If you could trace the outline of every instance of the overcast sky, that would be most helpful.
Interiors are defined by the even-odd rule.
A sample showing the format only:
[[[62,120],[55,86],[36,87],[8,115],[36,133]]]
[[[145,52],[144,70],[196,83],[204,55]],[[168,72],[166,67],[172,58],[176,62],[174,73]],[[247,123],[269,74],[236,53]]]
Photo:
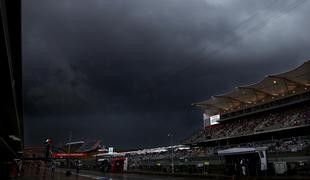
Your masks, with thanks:
[[[202,114],[199,109],[190,106],[191,103],[208,99],[210,96],[224,93],[237,86],[251,84],[263,79],[265,75],[278,73],[289,70],[310,59],[310,25],[309,20],[310,2],[301,0],[268,0],[264,1],[234,0],[86,0],[24,0],[22,10],[23,70],[25,146],[40,146],[46,137],[52,138],[56,144],[67,142],[70,130],[73,135],[73,140],[87,140],[101,139],[105,145],[120,148],[134,148],[164,146],[170,143],[167,133],[174,133],[174,143],[180,142],[203,127]]]

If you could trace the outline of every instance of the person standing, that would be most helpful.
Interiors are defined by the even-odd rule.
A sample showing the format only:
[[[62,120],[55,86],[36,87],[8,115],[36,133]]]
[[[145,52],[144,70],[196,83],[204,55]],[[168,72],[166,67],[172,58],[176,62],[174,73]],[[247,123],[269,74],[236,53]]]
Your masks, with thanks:
[[[243,160],[242,158],[240,162],[241,170],[241,174],[244,176],[248,175],[247,174],[247,170],[245,162],[244,158]]]
[[[76,173],[79,174],[80,165],[79,161],[77,161],[75,162],[76,166]]]
[[[52,162],[51,167],[52,173],[56,172],[55,171],[55,164],[56,163]]]

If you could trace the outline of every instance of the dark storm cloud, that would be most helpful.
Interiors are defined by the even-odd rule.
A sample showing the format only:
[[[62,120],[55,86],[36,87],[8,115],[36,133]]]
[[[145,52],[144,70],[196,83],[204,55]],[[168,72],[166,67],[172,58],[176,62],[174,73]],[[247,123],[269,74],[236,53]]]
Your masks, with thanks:
[[[53,137],[57,143],[66,141],[69,131],[73,131],[73,139],[78,140],[103,139],[105,144],[120,147],[146,147],[166,145],[170,142],[166,135],[172,131],[175,135],[175,141],[180,141],[202,126],[201,113],[189,105],[193,102],[207,99],[212,95],[225,93],[236,86],[253,83],[262,79],[266,74],[282,72],[293,68],[309,58],[309,25],[306,15],[310,8],[310,4],[304,1],[235,1],[199,0],[195,1],[179,0],[148,1],[144,0],[125,1],[115,0],[108,1],[98,0],[85,1],[81,0],[53,0],[47,1],[29,0],[23,2],[23,42],[25,117],[25,129],[26,143],[30,145],[36,144],[46,137]]]

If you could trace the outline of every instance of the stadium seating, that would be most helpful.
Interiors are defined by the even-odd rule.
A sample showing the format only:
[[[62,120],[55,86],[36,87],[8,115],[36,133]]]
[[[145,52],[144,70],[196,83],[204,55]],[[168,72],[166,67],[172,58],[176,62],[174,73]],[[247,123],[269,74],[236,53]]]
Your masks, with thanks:
[[[210,139],[215,139],[229,137],[233,137],[252,134],[256,132],[263,132],[267,131],[280,129],[310,124],[310,110],[309,103],[303,103],[305,104],[296,105],[271,111],[267,112],[260,113],[246,117],[238,118],[224,121],[217,125],[211,127],[207,127],[203,130],[200,131],[188,139],[185,143],[192,143],[199,142]]]

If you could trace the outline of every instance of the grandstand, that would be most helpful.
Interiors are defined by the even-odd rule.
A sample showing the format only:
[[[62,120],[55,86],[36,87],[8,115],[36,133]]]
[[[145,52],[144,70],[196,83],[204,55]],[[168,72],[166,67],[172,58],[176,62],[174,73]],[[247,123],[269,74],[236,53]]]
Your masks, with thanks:
[[[237,87],[232,91],[222,95],[214,96],[207,100],[199,103],[194,103],[194,105],[202,109],[204,116],[204,129],[188,139],[187,144],[203,142],[209,140],[213,140],[259,134],[297,128],[304,128],[310,125],[310,109],[309,105],[310,95],[310,62],[306,61],[305,63],[293,70],[280,74],[267,76],[260,82],[247,86]],[[212,122],[213,117],[217,117],[216,122]]]
[[[310,61],[306,61],[305,63],[290,71],[279,74],[266,76],[262,81],[251,85],[238,87],[229,92],[222,95],[213,96],[208,100],[192,104],[202,109],[204,120],[204,124],[203,128],[190,137],[183,143],[187,148],[169,148],[153,149],[129,152],[123,155],[128,158],[128,166],[129,170],[141,170],[167,172],[172,172],[173,164],[175,172],[186,173],[220,173],[240,175],[242,166],[241,161],[248,169],[246,175],[279,175],[284,172],[287,175],[305,175],[309,176],[310,162],[310,90]]]

